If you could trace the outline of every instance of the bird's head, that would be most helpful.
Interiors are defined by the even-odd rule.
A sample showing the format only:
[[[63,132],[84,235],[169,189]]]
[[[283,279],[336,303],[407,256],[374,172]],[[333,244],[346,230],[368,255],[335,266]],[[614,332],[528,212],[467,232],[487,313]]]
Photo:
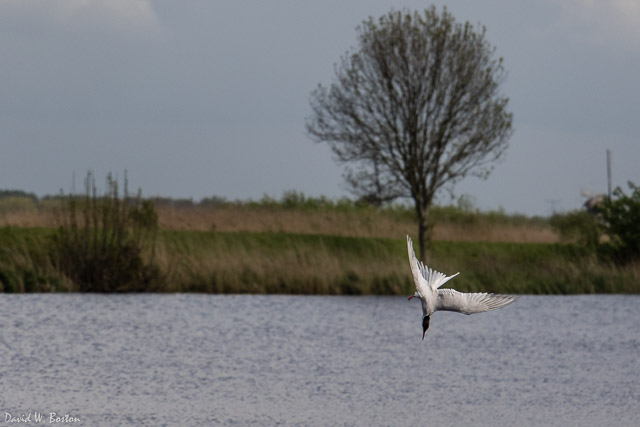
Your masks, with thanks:
[[[429,327],[430,317],[429,315],[425,315],[422,322],[423,332],[422,340],[424,340],[425,335],[427,330]]]

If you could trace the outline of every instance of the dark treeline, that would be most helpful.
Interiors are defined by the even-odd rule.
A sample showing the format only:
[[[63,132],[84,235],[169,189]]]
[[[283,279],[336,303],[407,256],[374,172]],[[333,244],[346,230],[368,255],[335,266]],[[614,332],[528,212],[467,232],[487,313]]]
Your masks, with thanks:
[[[38,198],[34,193],[30,193],[20,190],[0,190],[0,200],[3,199],[13,197],[27,198],[31,200],[36,203],[40,200]]]
[[[239,208],[275,210],[319,211],[323,210],[347,212],[370,211],[380,211],[398,217],[410,220],[414,220],[416,216],[415,209],[409,203],[395,202],[390,202],[382,204],[371,203],[365,199],[351,199],[347,197],[335,198],[306,196],[303,192],[289,190],[284,192],[279,199],[266,194],[258,200],[249,199],[245,200],[236,199],[232,200],[224,197],[214,195],[197,200],[192,198],[176,198],[157,196],[146,197],[142,199],[152,202],[157,208],[172,208],[179,209],[202,208],[210,209]],[[545,226],[549,224],[549,217],[532,216],[516,213],[507,213],[501,208],[497,210],[483,211],[475,207],[470,197],[464,195],[459,197],[455,203],[433,206],[430,219],[435,223],[443,221],[471,226],[478,224],[499,224]],[[61,193],[56,195],[46,195],[39,198],[33,193],[17,190],[0,190],[0,200],[8,198],[27,198],[37,206],[41,202],[53,202],[65,200],[68,196]]]

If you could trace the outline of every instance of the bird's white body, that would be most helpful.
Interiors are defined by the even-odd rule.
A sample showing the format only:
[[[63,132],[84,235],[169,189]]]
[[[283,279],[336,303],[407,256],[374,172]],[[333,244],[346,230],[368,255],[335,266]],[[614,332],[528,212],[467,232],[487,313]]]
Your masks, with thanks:
[[[411,238],[407,235],[408,254],[416,291],[413,297],[419,298],[422,304],[423,318],[429,318],[435,311],[452,311],[462,313],[467,315],[492,310],[503,307],[515,301],[517,297],[510,295],[505,295],[485,293],[462,293],[452,289],[438,289],[445,283],[459,274],[448,276],[429,268],[416,258],[413,248]],[[424,331],[428,328],[428,321]]]

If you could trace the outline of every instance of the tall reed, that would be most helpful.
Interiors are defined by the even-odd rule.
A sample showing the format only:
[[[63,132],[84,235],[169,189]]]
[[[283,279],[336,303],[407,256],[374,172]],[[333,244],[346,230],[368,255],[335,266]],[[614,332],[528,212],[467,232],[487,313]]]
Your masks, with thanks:
[[[283,233],[165,231],[158,234],[154,251],[148,239],[140,253],[141,263],[159,271],[159,280],[115,283],[114,287],[102,290],[165,292],[331,294],[383,294],[410,295],[413,291],[404,237],[393,239]],[[450,285],[461,291],[544,294],[606,293],[640,293],[640,263],[621,266],[603,261],[586,247],[575,243],[559,244],[539,244],[435,241],[433,246],[432,267],[447,274],[461,273]],[[6,292],[86,291],[57,267],[48,244],[59,230],[3,227],[0,231],[0,287]]]
[[[154,263],[155,248],[157,239],[158,221],[152,202],[142,200],[140,193],[135,197],[129,196],[127,179],[125,173],[124,194],[121,198],[117,181],[109,174],[106,180],[106,189],[103,196],[98,195],[93,173],[89,172],[85,180],[85,193],[82,197],[70,194],[63,205],[59,214],[59,226],[53,239],[52,257],[56,266],[83,292],[115,292],[148,291],[157,287],[161,278],[160,271]]]
[[[70,291],[74,290],[73,284],[54,266],[50,256],[50,250],[49,239],[52,231],[41,229],[30,229],[11,227],[0,227],[0,292],[13,293]]]

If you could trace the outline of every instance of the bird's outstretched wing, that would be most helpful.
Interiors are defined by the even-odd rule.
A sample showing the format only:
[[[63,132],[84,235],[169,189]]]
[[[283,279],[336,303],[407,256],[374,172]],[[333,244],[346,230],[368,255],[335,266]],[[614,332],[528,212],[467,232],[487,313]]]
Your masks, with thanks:
[[[444,274],[427,267],[420,261],[416,258],[411,239],[407,234],[407,241],[409,260],[417,292],[421,295],[425,295],[427,287],[429,287],[434,290],[438,288],[451,279],[459,274],[459,272],[451,276],[447,276]]]
[[[518,297],[510,295],[483,293],[463,293],[450,289],[440,289],[437,293],[436,311],[453,311],[465,314],[470,314],[479,313],[500,308],[505,306],[515,301]]]
[[[423,264],[416,258],[415,253],[413,247],[411,238],[407,234],[407,244],[409,260],[410,265],[413,278],[417,293],[422,296],[426,295],[426,292],[428,285],[422,274]]]

